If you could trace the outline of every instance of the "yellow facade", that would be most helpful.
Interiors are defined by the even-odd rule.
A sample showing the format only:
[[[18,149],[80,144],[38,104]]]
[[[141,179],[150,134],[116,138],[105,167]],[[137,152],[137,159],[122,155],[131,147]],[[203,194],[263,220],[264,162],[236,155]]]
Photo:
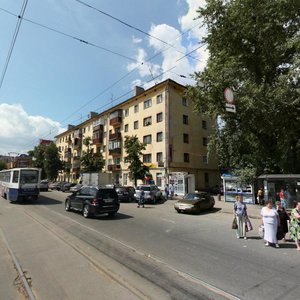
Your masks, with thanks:
[[[123,161],[126,154],[123,148],[123,142],[126,136],[136,135],[140,141],[147,143],[142,159],[145,165],[149,166],[152,177],[158,186],[163,187],[168,181],[168,173],[173,172],[185,172],[195,175],[195,182],[196,190],[219,185],[220,179],[216,159],[207,155],[207,144],[211,133],[214,129],[216,122],[193,112],[192,104],[183,95],[185,87],[172,80],[166,80],[146,90],[137,87],[135,96],[102,113],[91,113],[88,120],[76,126],[69,126],[68,130],[62,133],[56,137],[56,144],[61,152],[61,159],[65,161],[65,170],[59,176],[58,180],[76,181],[80,175],[80,166],[79,159],[82,151],[86,150],[82,142],[85,137],[92,137],[94,151],[102,152],[105,162],[103,172],[112,173],[113,183],[124,185],[133,185],[128,169],[128,165]]]

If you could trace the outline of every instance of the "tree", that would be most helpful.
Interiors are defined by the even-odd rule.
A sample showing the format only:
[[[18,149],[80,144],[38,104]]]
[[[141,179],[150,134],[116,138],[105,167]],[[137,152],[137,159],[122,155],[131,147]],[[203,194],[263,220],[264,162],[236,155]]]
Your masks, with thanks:
[[[0,171],[6,169],[7,168],[7,164],[3,161],[0,161]]]
[[[51,180],[55,180],[58,176],[58,172],[63,169],[63,162],[60,160],[59,151],[57,147],[54,143],[51,143],[47,145],[42,145],[42,144],[37,146],[32,150],[28,151],[29,157],[30,155],[33,159],[33,166],[42,169],[42,178],[47,178]]]
[[[210,55],[207,65],[203,72],[197,72],[192,75],[196,81],[196,85],[188,87],[187,96],[193,100],[196,110],[214,118],[221,118],[220,126],[210,139],[209,151],[214,150],[217,154],[221,168],[229,168],[236,173],[240,173],[246,178],[251,179],[262,173],[300,173],[300,91],[299,87],[300,69],[300,6],[298,1],[288,0],[275,1],[263,0],[239,0],[235,1],[215,0],[207,0],[207,6],[197,10],[207,28],[207,35],[205,39]],[[237,114],[225,113],[225,103],[223,93],[226,87],[233,88]]]
[[[89,172],[87,173],[95,172],[99,172],[103,169],[105,162],[102,153],[94,153],[94,152],[91,146],[91,139],[92,138],[88,137],[83,140],[83,144],[86,146],[87,150],[82,152],[82,155],[80,159],[81,163],[81,170],[84,172]]]
[[[125,161],[129,163],[129,167],[128,167],[133,177],[135,186],[137,185],[137,180],[140,179],[144,179],[147,172],[149,172],[149,168],[143,164],[143,162],[139,159],[142,155],[142,151],[146,149],[146,144],[142,143],[138,140],[137,136],[125,136],[124,147],[128,156],[124,157]]]

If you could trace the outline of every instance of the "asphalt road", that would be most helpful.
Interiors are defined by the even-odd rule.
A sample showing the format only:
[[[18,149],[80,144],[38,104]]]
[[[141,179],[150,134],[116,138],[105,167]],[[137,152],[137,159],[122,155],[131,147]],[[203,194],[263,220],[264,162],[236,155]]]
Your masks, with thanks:
[[[132,288],[131,292],[137,297],[145,296],[154,299],[215,299],[219,298],[262,299],[297,299],[300,292],[300,266],[299,253],[296,252],[292,243],[286,243],[279,249],[265,247],[263,241],[258,238],[256,230],[248,234],[248,240],[237,240],[230,227],[232,216],[224,213],[217,207],[214,211],[195,215],[178,214],[173,208],[173,200],[157,205],[146,205],[146,208],[137,208],[135,203],[122,203],[120,211],[115,218],[105,216],[89,219],[85,219],[78,213],[64,211],[63,201],[67,195],[61,192],[43,192],[38,203],[11,207],[18,209],[46,230],[74,248],[80,255],[84,255],[104,272],[108,272],[113,280],[119,279],[121,286]],[[256,229],[259,221],[253,219],[252,223]],[[48,251],[42,246],[40,251]],[[68,266],[71,271],[73,266]]]

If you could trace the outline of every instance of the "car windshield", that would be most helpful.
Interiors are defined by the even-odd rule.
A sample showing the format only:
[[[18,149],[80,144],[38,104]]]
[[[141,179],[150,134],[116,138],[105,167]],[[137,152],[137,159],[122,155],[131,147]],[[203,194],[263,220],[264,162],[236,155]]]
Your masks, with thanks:
[[[188,193],[190,194],[186,194],[184,197],[185,200],[198,200],[202,197],[201,196],[200,194],[192,193]]]
[[[25,183],[36,183],[38,182],[39,172],[36,170],[21,170],[21,173],[20,182],[24,184]]]
[[[150,187],[146,186],[145,186],[138,187],[139,190],[150,191]]]

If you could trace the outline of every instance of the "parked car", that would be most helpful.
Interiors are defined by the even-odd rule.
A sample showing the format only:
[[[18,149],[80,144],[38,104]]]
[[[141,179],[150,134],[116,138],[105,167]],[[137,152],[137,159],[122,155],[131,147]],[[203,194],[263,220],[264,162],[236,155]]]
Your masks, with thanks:
[[[115,188],[116,192],[117,192],[118,196],[120,202],[132,202],[134,199],[134,194],[130,188],[131,187],[119,186]]]
[[[48,188],[52,190],[56,190],[56,189],[59,182],[51,182],[52,183],[49,183],[48,187],[50,187]]]
[[[96,215],[106,213],[111,216],[115,215],[119,209],[120,204],[116,190],[114,188],[87,186],[83,186],[79,191],[75,192],[67,197],[65,201],[65,210],[68,211],[73,210],[77,210],[82,212],[84,217],[87,218],[92,215]]]
[[[144,203],[151,202],[154,204],[158,201],[163,199],[163,195],[161,190],[155,185],[138,185],[135,191],[135,198],[137,202],[139,198],[142,190],[144,191]]]
[[[67,182],[63,184],[62,183],[61,190],[62,192],[66,192],[70,191],[70,189],[71,187],[77,185],[74,183]]]
[[[48,191],[48,189],[49,181],[47,180],[41,180],[40,185],[40,191]]]
[[[81,189],[83,185],[81,184],[77,184],[73,186],[71,186],[69,191],[73,193],[74,192],[76,192]]]
[[[126,187],[130,195],[131,199],[131,201],[135,201],[135,188],[132,186],[125,186],[125,189]]]
[[[192,213],[198,213],[204,210],[213,209],[215,202],[214,198],[208,193],[204,192],[196,192],[192,193],[187,193],[184,197],[174,204],[174,206],[175,210],[179,213],[183,212]]]
[[[56,186],[56,190],[61,191],[62,190],[62,186],[66,183],[68,182],[63,182],[65,181],[61,182],[58,182]]]

